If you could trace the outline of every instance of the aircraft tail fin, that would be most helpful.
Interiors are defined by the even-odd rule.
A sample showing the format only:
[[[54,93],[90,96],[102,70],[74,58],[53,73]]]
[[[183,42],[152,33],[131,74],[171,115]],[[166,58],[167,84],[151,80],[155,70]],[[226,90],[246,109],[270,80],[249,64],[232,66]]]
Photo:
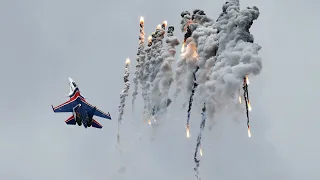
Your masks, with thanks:
[[[100,129],[103,127],[99,122],[93,119],[92,120],[92,127]]]
[[[71,125],[75,125],[76,123],[76,121],[73,115],[72,116],[68,118],[65,122],[67,123],[65,124]]]

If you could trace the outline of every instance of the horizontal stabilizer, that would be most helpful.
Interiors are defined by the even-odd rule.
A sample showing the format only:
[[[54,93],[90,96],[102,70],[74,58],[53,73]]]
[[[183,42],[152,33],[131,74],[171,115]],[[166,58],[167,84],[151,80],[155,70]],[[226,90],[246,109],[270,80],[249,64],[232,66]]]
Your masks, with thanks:
[[[101,129],[103,127],[100,123],[93,119],[92,120],[92,127],[98,128]]]
[[[65,122],[67,123],[65,124],[71,125],[75,125],[76,123],[76,121],[73,115],[72,116],[68,118]]]

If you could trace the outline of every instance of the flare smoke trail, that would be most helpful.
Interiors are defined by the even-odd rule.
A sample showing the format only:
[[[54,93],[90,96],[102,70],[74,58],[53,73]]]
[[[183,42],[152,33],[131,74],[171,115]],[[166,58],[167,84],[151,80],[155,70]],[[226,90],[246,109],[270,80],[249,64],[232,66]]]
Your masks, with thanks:
[[[196,158],[198,157],[197,156],[199,148],[200,148],[200,154],[202,157],[202,150],[201,146],[202,134],[205,127],[206,119],[206,104],[204,104],[204,107],[202,109],[202,120],[200,126],[200,131],[197,138],[197,142],[194,156],[194,160],[196,164],[196,168],[195,166],[194,170],[196,174],[195,176],[200,180],[201,180],[199,173],[200,160]]]
[[[175,52],[176,54],[175,46],[179,45],[179,42],[177,38],[173,36],[174,27],[169,25],[168,29],[168,33],[167,34],[168,38],[166,39],[167,47],[166,51],[164,51],[160,58],[160,59],[164,59],[163,63],[161,64],[160,69],[153,82],[153,86],[151,93],[152,100],[152,104],[154,104],[152,115],[154,115],[158,112],[164,112],[169,105],[171,104],[171,100],[168,96],[169,90],[173,80],[172,63],[174,60]]]
[[[248,77],[245,77],[243,81],[243,86],[244,94],[243,94],[245,101],[246,108],[247,124],[248,137],[251,137],[250,124],[249,125],[250,121],[249,116],[249,111],[251,111],[250,100],[249,101],[248,85],[249,84]]]
[[[193,38],[196,43],[198,56],[199,56],[199,69],[196,74],[197,80],[198,85],[197,90],[195,93],[195,97],[197,97],[197,104],[202,104],[206,101],[200,96],[205,93],[206,88],[205,83],[208,79],[208,77],[210,70],[213,66],[216,60],[216,53],[218,48],[217,29],[214,28],[214,21],[206,16],[203,10],[196,9],[193,13],[192,19],[194,23],[192,25],[192,33],[191,37]]]
[[[248,7],[244,10],[240,11],[240,7],[239,0],[229,0],[223,6],[223,12],[218,19],[215,26],[218,31],[217,37],[218,39],[219,45],[216,56],[217,58],[216,62],[211,71],[209,79],[206,83],[206,93],[201,94],[203,99],[207,99],[208,117],[213,119],[214,112],[214,108],[224,107],[231,99],[235,97],[237,90],[245,76],[252,74],[253,75],[258,75],[262,68],[262,61],[257,52],[262,48],[257,44],[253,42],[253,36],[249,31],[253,21],[257,19],[259,15],[259,11],[257,7],[252,8]]]
[[[197,79],[196,75],[199,69],[200,69],[199,64],[199,58],[197,44],[196,40],[193,37],[193,32],[201,25],[198,23],[204,23],[202,22],[210,21],[207,17],[206,19],[205,13],[201,10],[197,9],[193,11],[192,20],[187,26],[187,32],[185,35],[185,41],[187,45],[187,53],[190,47],[192,55],[183,55],[186,57],[187,67],[187,84],[186,82],[187,89],[187,93],[189,96],[189,105],[187,115],[187,125],[186,129],[188,139],[190,136],[190,129],[189,124],[190,118],[190,114],[193,102],[193,97],[195,93],[197,86],[198,86]]]
[[[181,14],[182,19],[180,25],[181,23],[181,31],[183,32],[187,32],[185,36],[184,41],[182,45],[180,58],[177,62],[176,64],[177,66],[175,72],[175,79],[174,79],[176,83],[176,90],[174,94],[175,99],[179,94],[180,94],[183,83],[182,81],[183,81],[184,76],[187,69],[186,59],[184,55],[185,51],[186,41],[187,37],[186,35],[188,34],[187,28],[192,21],[191,20],[190,12],[186,11],[183,11]]]
[[[198,85],[199,84],[195,81],[197,81],[196,74],[199,69],[199,65],[195,71],[194,70],[193,77],[194,81],[193,86],[191,92],[191,94],[189,100],[189,105],[187,113],[187,121],[186,128],[187,138],[191,137],[190,136],[190,128],[189,124],[191,111],[193,99],[194,94],[196,89]]]
[[[141,86],[142,90],[142,94],[144,102],[144,114],[146,117],[149,107],[147,106],[149,101],[148,90],[149,88],[148,79],[150,72],[149,68],[150,66],[150,61],[152,56],[151,55],[152,38],[150,35],[148,38],[148,46],[145,50],[146,54],[146,59],[143,65],[143,68],[140,69],[140,74],[142,74],[140,81]],[[146,118],[145,116],[144,119]]]
[[[189,124],[191,108],[192,106],[194,93],[198,84],[195,82],[197,78],[196,79],[196,74],[199,69],[199,56],[197,52],[197,43],[193,37],[192,36],[193,32],[197,29],[199,25],[198,22],[204,23],[203,22],[204,20],[209,21],[209,19],[207,18],[202,10],[197,9],[193,11],[193,14],[190,20],[190,14],[188,11],[184,11],[180,14],[183,18],[181,22],[182,26],[181,29],[186,32],[184,36],[184,44],[182,45],[186,46],[186,51],[181,52],[181,60],[185,60],[186,64],[185,63],[186,67],[187,68],[183,69],[187,71],[187,76],[186,78],[187,80],[185,84],[181,81],[179,82],[180,88],[175,92],[179,93],[181,90],[181,86],[184,85],[186,86],[186,96],[189,97],[189,103],[187,119],[187,125],[186,129],[188,139],[190,136],[190,132]],[[177,78],[179,76],[178,72],[177,74]],[[200,15],[199,17],[197,16]],[[184,51],[184,46],[183,49]]]
[[[139,80],[141,79],[140,77],[142,74],[140,69],[142,68],[143,69],[144,60],[145,56],[144,49],[145,44],[144,43],[145,36],[144,29],[144,19],[142,16],[140,19],[140,28],[139,41],[139,45],[137,55],[137,62],[135,75],[133,79],[134,85],[134,90],[132,94],[132,108],[134,111],[134,104],[136,97],[138,94],[138,88]]]
[[[207,98],[201,98],[202,94],[205,92],[206,88],[204,84],[208,78],[208,73],[210,69],[214,65],[216,52],[218,47],[218,42],[216,36],[216,32],[217,30],[213,28],[214,21],[206,16],[203,10],[195,9],[192,14],[191,19],[187,22],[187,26],[183,28],[187,30],[185,37],[186,43],[191,40],[196,48],[197,60],[197,65],[193,64],[193,67],[188,70],[189,77],[187,79],[187,87],[189,98],[189,103],[187,123],[187,137],[190,137],[190,129],[189,124],[191,108],[193,103],[193,96],[198,104],[203,104]],[[193,81],[191,81],[196,78],[197,80],[197,84],[196,89],[192,87]],[[188,14],[186,10],[180,14]],[[184,19],[182,22],[186,22]],[[198,68],[195,70],[195,66]],[[194,75],[194,78],[190,77]],[[190,92],[189,88],[192,88]]]
[[[130,63],[130,59],[129,58],[126,60],[125,67],[125,73],[123,79],[124,77],[124,85],[125,83],[124,89],[123,89],[121,94],[120,95],[120,105],[118,106],[119,110],[118,123],[118,130],[117,141],[120,142],[120,127],[122,119],[122,118],[124,111],[126,96],[128,96],[128,92],[130,87],[129,77],[130,73],[129,68]]]
[[[160,101],[159,97],[159,93],[157,93],[157,96],[152,96],[153,90],[158,88],[159,82],[155,81],[158,73],[163,62],[164,58],[162,55],[164,54],[165,50],[163,46],[163,40],[167,23],[165,20],[162,24],[163,25],[158,25],[155,32],[152,36],[151,56],[149,68],[149,73],[147,85],[149,83],[148,96],[152,98],[148,100],[148,111],[150,114],[151,108],[154,108],[154,106],[158,106],[155,108],[159,108],[159,101]]]
[[[190,96],[194,81],[194,73],[196,70],[198,66],[198,59],[197,48],[193,38],[189,37],[186,42],[187,46],[186,48],[186,52],[181,55],[185,57],[186,65],[187,65],[186,72],[186,80],[183,84],[185,88],[184,90],[186,97],[188,97]]]
[[[160,80],[159,84],[160,98],[161,99],[160,106],[160,110],[163,108],[167,108],[168,104],[168,101],[172,102],[171,101],[168,96],[169,92],[169,90],[173,81],[172,63],[174,60],[174,56],[175,58],[176,51],[175,47],[180,44],[180,43],[177,38],[178,37],[173,36],[174,28],[173,26],[169,26],[167,32],[167,37],[166,41],[167,45],[167,50],[164,55],[163,55],[165,59],[160,68],[160,72],[157,74],[157,78],[161,79]]]

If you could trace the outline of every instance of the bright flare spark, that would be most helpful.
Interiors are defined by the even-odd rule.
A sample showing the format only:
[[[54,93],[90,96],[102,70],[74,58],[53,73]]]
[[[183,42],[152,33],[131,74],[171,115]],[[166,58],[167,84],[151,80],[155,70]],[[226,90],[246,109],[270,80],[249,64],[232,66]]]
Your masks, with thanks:
[[[195,44],[191,43],[193,44],[189,44],[188,47],[192,49],[193,53],[193,55],[191,56],[198,58],[197,48]]]
[[[186,132],[186,137],[189,138],[190,138],[190,129],[189,125],[187,125]]]
[[[166,28],[167,25],[167,21],[165,21],[162,23]]]
[[[185,43],[183,43],[181,48],[181,52],[183,52],[184,51]]]
[[[240,105],[242,103],[242,99],[240,95],[239,97],[239,101]]]
[[[251,111],[252,109],[249,99],[248,101],[248,110]]]
[[[200,148],[200,152],[199,150],[200,156],[203,156],[203,151],[201,146]]]
[[[151,120],[148,120],[148,124],[151,125]]]
[[[140,23],[144,23],[144,17],[141,16],[140,19]]]
[[[130,64],[130,60],[131,59],[127,58],[125,63],[128,64]]]
[[[246,84],[249,85],[250,84],[248,76],[246,76]]]
[[[248,129],[248,136],[250,139],[251,135],[250,126]]]

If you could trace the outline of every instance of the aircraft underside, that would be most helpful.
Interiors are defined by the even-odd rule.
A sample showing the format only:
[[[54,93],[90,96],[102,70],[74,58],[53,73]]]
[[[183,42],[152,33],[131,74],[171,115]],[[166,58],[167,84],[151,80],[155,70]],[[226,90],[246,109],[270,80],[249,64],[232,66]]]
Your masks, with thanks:
[[[75,119],[77,124],[79,125],[77,126],[80,126],[84,123],[82,122],[86,122],[86,126],[89,127],[91,127],[92,123],[92,118],[87,117],[89,116],[85,117],[81,118],[83,117],[81,117],[79,112],[77,112],[76,115]]]

